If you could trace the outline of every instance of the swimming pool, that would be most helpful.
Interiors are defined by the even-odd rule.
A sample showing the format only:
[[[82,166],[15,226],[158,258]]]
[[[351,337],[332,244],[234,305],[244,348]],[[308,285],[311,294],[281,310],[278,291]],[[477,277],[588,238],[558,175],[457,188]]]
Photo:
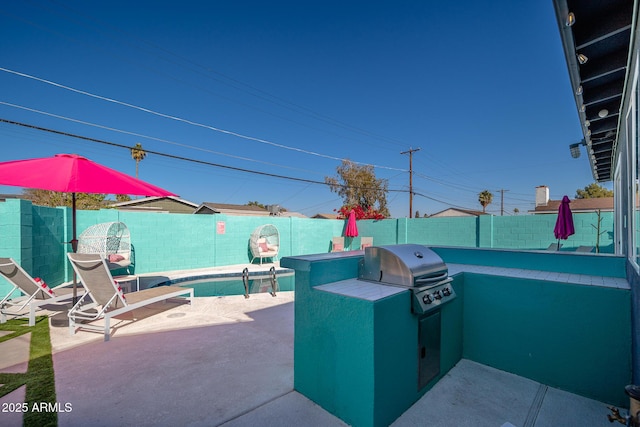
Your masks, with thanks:
[[[193,288],[195,297],[245,295],[245,288],[243,280],[241,276],[235,277],[208,278],[200,279],[189,279],[177,281],[172,281],[166,284]],[[267,275],[262,275],[258,276],[249,276],[247,285],[249,294],[266,293],[272,292],[271,276]],[[276,294],[283,291],[294,291],[294,273],[286,273],[276,276],[277,284]]]

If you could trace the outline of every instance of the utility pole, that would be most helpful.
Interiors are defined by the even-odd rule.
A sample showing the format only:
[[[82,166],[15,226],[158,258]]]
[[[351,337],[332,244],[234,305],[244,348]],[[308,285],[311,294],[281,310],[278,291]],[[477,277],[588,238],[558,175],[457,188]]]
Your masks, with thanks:
[[[413,195],[412,180],[412,156],[414,152],[420,151],[420,148],[418,148],[414,149],[410,147],[410,149],[399,154],[409,154],[409,174],[410,172],[409,179],[409,191],[410,195],[409,200],[409,218],[412,218],[413,207],[412,206]]]
[[[504,214],[504,192],[506,192],[510,190],[501,189],[499,190],[498,190],[501,194],[501,216],[505,215]]]

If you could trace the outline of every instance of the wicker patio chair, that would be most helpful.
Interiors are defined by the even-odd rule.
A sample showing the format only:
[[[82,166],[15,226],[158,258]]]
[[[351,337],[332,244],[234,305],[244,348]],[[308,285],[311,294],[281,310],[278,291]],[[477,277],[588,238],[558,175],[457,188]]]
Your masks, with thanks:
[[[252,255],[251,264],[258,257],[261,265],[264,258],[270,258],[275,262],[279,251],[280,241],[278,229],[273,224],[266,224],[255,229],[251,235],[250,240],[250,247]]]
[[[79,237],[77,253],[86,254],[99,254],[105,259],[110,270],[125,269],[129,273],[129,268],[132,263],[132,256],[130,234],[129,230],[125,224],[121,222],[108,222],[97,224],[87,228],[81,233]]]

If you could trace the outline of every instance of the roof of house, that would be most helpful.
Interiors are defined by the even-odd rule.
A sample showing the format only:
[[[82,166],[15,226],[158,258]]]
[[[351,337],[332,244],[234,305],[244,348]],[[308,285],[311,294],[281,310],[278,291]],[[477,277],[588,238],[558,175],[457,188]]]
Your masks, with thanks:
[[[471,210],[456,208],[449,208],[433,214],[428,217],[440,217],[461,216],[474,216],[487,215],[487,213],[481,211]]]
[[[298,212],[282,211],[278,213],[278,216],[287,217],[305,218],[309,218],[307,216],[303,214]]]
[[[266,209],[253,205],[242,205],[228,204],[208,202],[204,202],[195,210],[194,214],[224,214],[247,215],[269,216],[271,214]]]
[[[614,197],[603,197],[601,198],[595,198],[575,199],[571,200],[570,205],[572,212],[593,212],[598,210],[605,211],[613,211],[614,207]],[[557,213],[562,200],[549,200],[547,205],[539,205],[530,213]]]
[[[317,219],[338,219],[338,214],[320,213],[315,214],[312,218]]]
[[[22,194],[8,194],[2,193],[4,194],[0,194],[0,200],[13,199],[27,199],[28,201],[28,197]]]
[[[115,203],[110,206],[120,210],[172,213],[193,213],[198,205],[192,202],[173,196],[169,196],[165,197],[147,197],[124,202]]]

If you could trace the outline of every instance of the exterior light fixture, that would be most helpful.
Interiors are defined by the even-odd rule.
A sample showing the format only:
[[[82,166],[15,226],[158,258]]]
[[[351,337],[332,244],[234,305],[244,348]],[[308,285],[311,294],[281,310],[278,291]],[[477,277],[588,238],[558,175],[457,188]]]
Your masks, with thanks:
[[[565,23],[566,26],[569,27],[573,26],[575,23],[575,16],[573,12],[570,12],[567,16]]]
[[[586,110],[586,105],[582,104],[579,111],[584,113]]]
[[[585,120],[584,125],[584,126],[588,128],[590,126],[590,122],[589,120]]]
[[[582,65],[586,64],[588,61],[588,57],[585,55],[581,53],[577,55],[578,62]]]
[[[598,116],[601,118],[605,118],[609,113],[610,112],[606,109],[602,109],[598,112]]]
[[[576,92],[575,92],[577,96],[583,95],[582,94],[583,92],[583,88],[580,84],[576,90]]]
[[[584,139],[577,143],[575,143],[570,145],[570,153],[572,158],[579,158],[581,153],[580,152],[580,148],[581,144],[586,146],[585,140]]]

